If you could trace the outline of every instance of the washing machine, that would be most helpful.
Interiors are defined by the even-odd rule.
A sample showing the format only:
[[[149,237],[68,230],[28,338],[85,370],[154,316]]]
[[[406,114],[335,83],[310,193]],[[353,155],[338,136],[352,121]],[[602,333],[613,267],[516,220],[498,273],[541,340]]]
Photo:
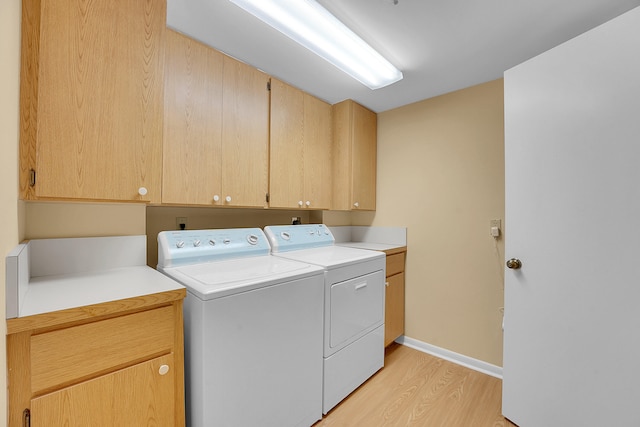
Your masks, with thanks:
[[[158,270],[185,286],[188,291],[184,303],[186,419],[189,427],[309,426],[322,417],[323,323],[324,272],[321,267],[270,255],[270,244],[260,228],[241,229],[165,231],[158,234]]]
[[[265,233],[270,242],[273,255],[290,260],[321,266],[324,270],[323,400],[323,410],[325,414],[383,366],[384,362],[384,309],[385,287],[385,254],[381,252],[337,246],[329,228],[322,224],[306,225],[266,226]]]

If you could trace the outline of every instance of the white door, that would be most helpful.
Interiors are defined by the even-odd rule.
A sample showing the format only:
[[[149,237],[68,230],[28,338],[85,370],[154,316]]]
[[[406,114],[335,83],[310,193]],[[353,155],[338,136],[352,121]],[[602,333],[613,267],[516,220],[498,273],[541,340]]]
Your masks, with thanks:
[[[505,269],[505,293],[503,414],[521,427],[588,426],[640,426],[640,7],[506,72],[505,77],[506,257],[520,259],[521,269]]]

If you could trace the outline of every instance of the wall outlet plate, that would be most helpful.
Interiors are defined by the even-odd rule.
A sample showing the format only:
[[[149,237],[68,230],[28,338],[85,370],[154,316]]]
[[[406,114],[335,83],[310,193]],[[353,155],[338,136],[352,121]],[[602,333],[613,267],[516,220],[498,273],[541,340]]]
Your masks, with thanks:
[[[187,218],[185,217],[176,217],[176,229],[179,230],[183,229],[187,229]],[[184,224],[184,228],[180,226],[183,224]]]

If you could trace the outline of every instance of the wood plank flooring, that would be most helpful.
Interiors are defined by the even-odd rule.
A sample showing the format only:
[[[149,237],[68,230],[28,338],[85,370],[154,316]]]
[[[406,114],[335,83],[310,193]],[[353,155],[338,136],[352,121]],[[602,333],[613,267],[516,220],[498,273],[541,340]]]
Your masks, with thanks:
[[[328,426],[332,427],[355,426],[375,427],[380,426],[479,427],[509,427],[516,426],[501,415],[501,380],[438,358],[393,342],[386,350],[384,367],[313,426],[315,427]]]

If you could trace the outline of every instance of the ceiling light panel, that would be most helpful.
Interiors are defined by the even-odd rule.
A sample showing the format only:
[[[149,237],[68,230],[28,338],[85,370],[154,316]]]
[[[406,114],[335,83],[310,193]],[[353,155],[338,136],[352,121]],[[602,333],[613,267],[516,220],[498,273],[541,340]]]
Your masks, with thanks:
[[[371,89],[378,89],[403,79],[402,72],[394,66],[328,11],[315,1],[311,0],[230,0],[230,1],[318,55]]]

